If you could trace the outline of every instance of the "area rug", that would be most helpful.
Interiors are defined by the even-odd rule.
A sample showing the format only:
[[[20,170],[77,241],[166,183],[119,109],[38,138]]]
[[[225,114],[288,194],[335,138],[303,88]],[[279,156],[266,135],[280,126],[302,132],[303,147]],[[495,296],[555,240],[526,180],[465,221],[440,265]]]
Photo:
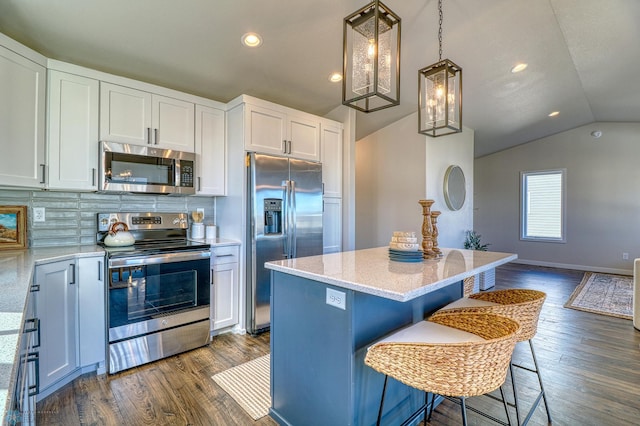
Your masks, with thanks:
[[[632,319],[632,305],[633,277],[629,276],[587,272],[580,283],[564,306],[568,308],[628,319]]]
[[[270,355],[266,355],[254,360],[226,370],[213,376],[212,379],[222,388],[255,420],[267,415],[271,405],[270,390]]]

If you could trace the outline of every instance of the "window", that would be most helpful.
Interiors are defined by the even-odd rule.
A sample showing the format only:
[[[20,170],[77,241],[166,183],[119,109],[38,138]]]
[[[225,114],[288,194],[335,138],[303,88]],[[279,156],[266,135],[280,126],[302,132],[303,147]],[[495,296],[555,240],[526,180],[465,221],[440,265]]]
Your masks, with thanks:
[[[521,172],[521,206],[522,210],[521,225],[521,239],[542,241],[565,242],[565,169],[527,172]]]

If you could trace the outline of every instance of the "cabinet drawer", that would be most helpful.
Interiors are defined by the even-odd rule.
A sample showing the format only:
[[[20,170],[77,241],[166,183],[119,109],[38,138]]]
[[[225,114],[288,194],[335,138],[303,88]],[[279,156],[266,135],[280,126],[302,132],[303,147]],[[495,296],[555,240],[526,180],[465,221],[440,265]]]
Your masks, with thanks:
[[[228,246],[216,247],[212,248],[212,263],[217,264],[238,263],[239,259],[239,246]]]

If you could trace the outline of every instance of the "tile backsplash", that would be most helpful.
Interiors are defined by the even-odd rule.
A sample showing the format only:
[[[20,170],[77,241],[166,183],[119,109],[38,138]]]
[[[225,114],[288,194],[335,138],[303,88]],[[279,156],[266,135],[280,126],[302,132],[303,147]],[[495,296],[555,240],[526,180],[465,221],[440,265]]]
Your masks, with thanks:
[[[34,191],[24,190],[0,189],[0,205],[27,205],[28,226],[28,247],[45,247],[96,244],[97,213],[102,212],[189,212],[202,207],[205,212],[205,223],[215,223],[215,197],[177,196],[137,194],[114,194],[75,192]],[[32,207],[45,207],[45,222],[33,222]]]

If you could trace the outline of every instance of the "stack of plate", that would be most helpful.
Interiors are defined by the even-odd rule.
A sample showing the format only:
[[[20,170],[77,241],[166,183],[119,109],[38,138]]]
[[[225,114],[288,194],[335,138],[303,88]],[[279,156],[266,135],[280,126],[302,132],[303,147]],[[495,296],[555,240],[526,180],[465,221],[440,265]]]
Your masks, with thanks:
[[[423,254],[414,232],[408,232],[396,231],[393,235],[389,247],[389,258],[394,261],[407,262],[420,262],[423,258]]]

